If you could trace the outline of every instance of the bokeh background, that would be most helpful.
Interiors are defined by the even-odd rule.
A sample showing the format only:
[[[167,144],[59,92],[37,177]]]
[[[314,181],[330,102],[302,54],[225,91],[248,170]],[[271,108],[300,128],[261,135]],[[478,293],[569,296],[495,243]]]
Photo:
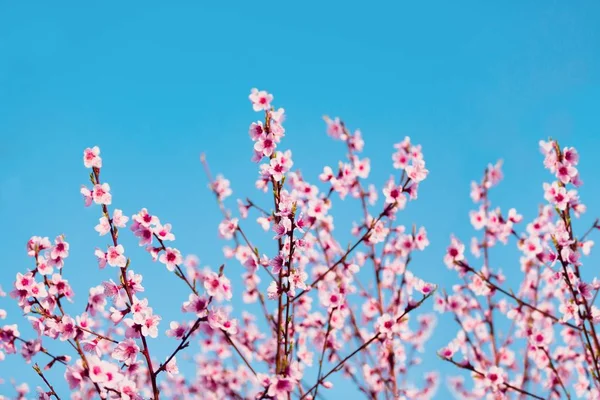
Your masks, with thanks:
[[[173,225],[177,246],[184,254],[198,254],[203,265],[217,266],[224,260],[216,229],[221,218],[199,163],[199,153],[205,152],[214,172],[221,172],[231,181],[234,194],[228,206],[235,207],[235,199],[249,197],[261,204],[269,204],[267,196],[253,189],[258,167],[250,161],[252,144],[247,135],[249,123],[260,117],[253,112],[247,97],[252,86],[273,92],[276,106],[286,107],[286,134],[282,147],[292,149],[295,166],[315,184],[324,165],[336,165],[344,156],[344,146],[326,136],[322,115],[341,116],[351,129],[360,128],[366,141],[364,154],[372,160],[371,182],[381,186],[391,173],[392,145],[408,135],[422,145],[430,174],[420,189],[420,198],[399,215],[401,223],[427,226],[432,245],[412,262],[414,273],[449,290],[457,278],[441,262],[452,231],[467,243],[473,233],[468,220],[470,180],[479,179],[487,163],[503,158],[505,179],[492,193],[492,201],[506,209],[514,206],[530,220],[543,200],[542,182],[552,179],[543,168],[537,142],[550,136],[580,150],[583,185],[580,192],[589,212],[574,224],[581,233],[600,213],[600,168],[597,163],[600,146],[600,2],[571,3],[555,1],[507,2],[320,2],[306,1],[295,4],[272,2],[142,2],[86,4],[79,2],[4,2],[0,7],[0,285],[8,292],[16,273],[32,267],[32,260],[26,256],[25,243],[32,234],[52,237],[65,233],[72,249],[64,272],[75,288],[77,303],[68,309],[81,313],[90,286],[112,277],[110,269],[98,271],[93,251],[108,242],[94,231],[101,210],[84,208],[79,189],[89,174],[82,164],[82,149],[99,144],[104,161],[104,179],[112,185],[113,205],[130,215],[145,207]],[[121,233],[135,270],[143,273],[146,292],[156,312],[165,316],[187,297],[179,281],[137,247],[129,232]],[[443,377],[459,373],[434,354],[452,338],[457,328],[448,316],[442,316],[414,377],[419,379],[424,370],[438,370]],[[18,357],[10,356],[0,364],[0,394],[14,395],[11,378],[29,383],[32,391],[41,383],[33,370]],[[520,271],[514,245],[492,251],[492,267],[503,267],[510,287],[517,288]],[[358,202],[334,200],[336,230],[345,241],[353,220],[361,215]],[[0,306],[9,312],[5,323],[20,323],[24,337],[32,333],[11,298],[0,298]],[[336,378],[334,390],[320,392],[328,399],[360,397]],[[151,341],[152,354],[161,361],[175,345],[168,339]],[[67,391],[60,366],[49,374],[60,394]],[[229,260],[227,273],[233,278],[243,267]],[[447,399],[451,395],[442,385],[436,398]],[[584,267],[597,272],[598,264],[593,257]]]

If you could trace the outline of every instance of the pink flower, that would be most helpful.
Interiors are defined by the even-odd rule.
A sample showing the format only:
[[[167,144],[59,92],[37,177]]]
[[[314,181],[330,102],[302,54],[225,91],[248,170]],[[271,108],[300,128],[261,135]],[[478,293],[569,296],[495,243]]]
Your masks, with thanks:
[[[535,346],[539,348],[540,347],[546,347],[551,344],[553,337],[552,330],[550,329],[548,330],[535,330],[529,337],[530,342]]]
[[[302,233],[304,233],[306,228],[310,227],[310,223],[308,219],[308,218],[301,213],[296,219],[295,222],[296,228]]]
[[[413,163],[405,168],[408,177],[414,182],[418,183],[424,180],[427,176],[429,172],[425,167],[425,162],[422,160],[413,159]]]
[[[570,196],[565,187],[560,186],[555,182],[551,185],[544,183],[545,199],[556,207],[560,210],[564,211],[566,208],[570,200]]]
[[[543,251],[543,248],[540,241],[538,237],[532,236],[525,240],[522,245],[522,250],[524,254],[530,258],[534,258]]]
[[[250,127],[249,130],[249,134],[252,140],[256,141],[265,134],[265,131],[263,127],[263,123],[260,121],[256,122],[253,122]]]
[[[92,191],[89,190],[86,186],[82,185],[80,191],[84,199],[84,203],[86,207],[90,206],[92,204],[93,200]]]
[[[357,157],[354,161],[354,166],[356,175],[359,177],[364,179],[368,178],[370,171],[370,160],[367,158],[360,160],[359,161]]]
[[[560,163],[560,162],[555,165],[556,169],[556,176],[563,184],[567,184],[577,177],[578,173],[577,169],[573,166],[567,163]]]
[[[98,168],[98,169],[102,167],[102,160],[100,156],[100,150],[98,146],[94,146],[93,148],[86,148],[84,151],[83,160],[85,168]]]
[[[134,231],[135,236],[141,239],[139,241],[139,246],[148,246],[152,244],[153,237],[153,233],[151,229],[152,228],[145,227],[137,223],[134,223],[131,227],[132,229],[136,228]]]
[[[494,165],[489,164],[487,169],[486,182],[487,187],[489,188],[498,184],[503,178],[503,174],[501,168],[504,161],[500,160]]]
[[[132,219],[139,225],[148,229],[151,225],[155,225],[159,223],[159,219],[156,216],[149,214],[146,208],[142,208],[138,214],[133,215]],[[131,229],[136,230],[138,229],[137,225],[136,227],[132,226]]]
[[[76,325],[75,321],[71,317],[64,315],[61,319],[58,325],[58,329],[60,333],[60,341],[66,341],[75,338],[76,334],[77,334]]]
[[[103,312],[106,304],[106,300],[104,292],[104,286],[100,285],[95,287],[90,288],[88,300],[88,310],[93,317],[99,312]]]
[[[203,317],[207,315],[207,311],[208,301],[205,297],[200,297],[192,293],[189,297],[188,301],[183,303],[182,309],[184,312],[188,312],[195,313],[199,317]]]
[[[38,257],[37,266],[37,271],[42,275],[48,275],[52,274],[53,270],[53,268],[50,264],[47,259],[41,256]],[[585,247],[584,249],[584,255],[585,253]]]
[[[137,354],[139,353],[140,349],[136,343],[134,339],[126,339],[118,344],[111,353],[111,357],[118,361],[122,362],[128,365],[134,364],[137,358]]]
[[[424,227],[421,227],[416,235],[415,234],[414,240],[414,244],[416,248],[422,251],[423,250],[429,245],[429,241],[427,237],[427,233]]]
[[[259,266],[258,260],[256,258],[254,254],[253,254],[246,258],[246,259],[243,263],[243,264],[251,273],[255,273],[258,270]]]
[[[140,400],[144,399],[138,394],[139,391],[135,382],[126,378],[119,382],[118,392],[120,392],[121,400]]]
[[[116,267],[125,268],[127,261],[126,257],[124,255],[124,248],[121,244],[116,246],[109,246],[107,251],[106,256],[107,263],[111,266]]]
[[[436,284],[428,283],[420,279],[418,279],[415,283],[415,289],[424,295],[429,295],[436,288]]]
[[[447,248],[446,255],[444,259],[445,264],[449,267],[453,267],[455,262],[459,262],[464,260],[464,254],[465,246],[459,240],[454,237],[451,237],[451,245]]]
[[[260,136],[254,145],[254,150],[264,156],[269,157],[272,155],[276,147],[275,140],[271,134]]]
[[[504,370],[495,366],[493,366],[488,368],[487,372],[485,373],[485,377],[484,381],[486,385],[494,390],[505,382],[505,374]]]
[[[392,177],[387,183],[383,190],[383,194],[384,194],[386,198],[385,200],[386,204],[392,204],[397,203],[402,210],[406,202],[406,198],[404,194],[403,195],[403,190],[402,186],[395,186],[394,182]]]
[[[347,139],[347,135],[346,135],[342,124],[339,118],[337,116],[333,121],[328,117],[324,117],[325,121],[327,125],[327,134],[335,139],[340,139],[345,141]]]
[[[42,251],[51,247],[50,241],[47,236],[43,238],[38,236],[32,236],[27,243],[27,254],[32,257]]]
[[[276,255],[273,259],[269,261],[269,265],[273,268],[272,269],[273,274],[278,275],[281,270],[285,262],[284,256],[281,254]]]
[[[174,271],[177,266],[182,263],[182,258],[181,254],[178,250],[173,248],[167,247],[165,251],[160,255],[159,260],[161,263],[165,264],[169,271]]]
[[[563,247],[560,252],[562,260],[572,265],[576,266],[580,266],[581,264],[579,261],[579,253],[575,251],[571,250],[571,248],[567,247]]]
[[[295,289],[298,288],[302,290],[308,290],[309,286],[305,283],[308,277],[307,273],[301,270],[296,269],[291,272],[288,280],[290,284],[290,291],[292,292],[292,296],[295,292]]]
[[[156,227],[152,230],[154,234],[158,236],[162,241],[171,241],[175,240],[175,235],[171,233],[171,224],[164,224],[166,225],[157,224]]]
[[[293,391],[294,387],[294,382],[290,377],[286,377],[282,375],[278,375],[271,378],[271,383],[268,390],[267,395],[278,400],[282,400],[287,399],[289,394]]]
[[[509,211],[508,216],[508,220],[512,222],[513,223],[518,223],[522,221],[523,217],[522,215],[518,214],[515,208],[511,208]]]
[[[143,313],[134,315],[134,322],[141,325],[141,334],[144,336],[149,336],[155,339],[158,335],[158,327],[161,317],[150,313],[148,314]]]
[[[396,144],[395,146],[398,150],[392,155],[393,167],[396,169],[404,169],[407,167],[410,160],[410,155],[401,144]]]
[[[564,315],[561,319],[562,322],[567,322],[573,318],[578,326],[581,319],[579,314],[579,310],[577,306],[574,302],[570,301],[568,302],[561,302],[559,307],[559,311]]]
[[[270,108],[270,104],[273,99],[273,96],[265,91],[260,91],[254,87],[249,96],[250,101],[252,102],[254,111],[259,111],[263,110],[268,111]]]
[[[355,130],[354,134],[349,137],[348,143],[351,148],[356,152],[362,152],[364,147],[364,141],[360,130]]]
[[[98,264],[100,269],[106,268],[105,267],[107,263],[107,254],[100,249],[97,248],[94,253],[97,258]]]
[[[17,273],[16,276],[15,284],[14,285],[17,290],[22,290],[29,291],[30,288],[35,284],[35,280],[31,272],[24,275],[20,273]]]
[[[594,245],[594,241],[590,240],[588,240],[582,243],[580,242],[579,241],[578,245],[581,249],[581,251],[585,256],[589,256]]]
[[[208,295],[213,296],[219,301],[223,299],[231,300],[232,296],[231,288],[231,284],[229,280],[224,276],[220,276],[214,272],[209,272],[204,279],[204,286]]]
[[[109,221],[107,217],[104,216],[99,219],[99,224],[95,226],[95,230],[99,233],[100,236],[103,236],[110,232],[111,227]]]
[[[473,202],[477,203],[481,200],[484,193],[484,191],[482,187],[474,181],[472,181],[471,184],[471,189],[470,196],[473,201]]]
[[[262,228],[262,229],[266,231],[269,230],[270,224],[271,219],[268,217],[258,217],[256,221]]]
[[[213,311],[209,311],[208,321],[209,325],[214,329],[220,329],[226,332],[231,335],[237,334],[237,321],[234,319],[229,319],[225,311],[220,308],[218,308]]]
[[[344,304],[344,296],[336,289],[329,292],[320,292],[320,296],[321,304],[326,307],[330,310],[336,308],[338,308]]]
[[[124,228],[129,219],[129,217],[123,215],[123,214],[122,210],[118,209],[113,210],[113,215],[112,219],[113,225],[120,228]]]
[[[490,291],[491,291],[487,283],[478,275],[474,274],[471,279],[471,284],[470,282],[469,287],[476,295],[481,296],[485,296],[489,295]]]
[[[269,114],[272,120],[272,122],[274,122],[279,126],[284,122],[286,117],[285,113],[285,109],[280,107],[279,109],[275,110],[271,110],[270,109]]]
[[[226,179],[221,175],[217,175],[211,187],[209,184],[209,186],[213,191],[216,195],[219,201],[223,201],[232,194],[232,190],[230,188],[230,181]]]
[[[388,337],[392,337],[393,334],[399,332],[399,324],[397,324],[394,317],[389,314],[385,313],[377,319],[376,326],[377,331],[381,334]]]
[[[325,166],[323,171],[324,172],[319,175],[319,179],[323,182],[329,182],[334,176],[332,169],[328,166]]]
[[[143,279],[141,275],[139,274],[135,274],[133,270],[128,270],[127,273],[127,281],[130,287],[130,289],[133,293],[142,292],[145,290],[141,283]]]
[[[50,288],[48,289],[48,293],[53,296],[64,296],[68,299],[71,299],[73,296],[73,292],[67,280],[63,278],[60,274],[56,273],[52,275],[50,282]]]
[[[469,215],[470,217],[471,223],[476,230],[480,230],[484,228],[487,222],[484,209],[481,209],[477,211],[470,211]]]
[[[233,238],[233,234],[234,234],[238,227],[238,220],[237,218],[234,218],[230,219],[226,219],[222,221],[219,225],[219,234],[222,238],[226,239],[230,239]]]
[[[579,161],[579,157],[578,153],[576,149],[572,147],[565,147],[563,150],[563,159],[567,162],[572,165],[577,165]]]
[[[45,286],[43,282],[39,282],[32,285],[29,289],[29,295],[37,299],[41,299],[47,297],[48,293]]]
[[[148,299],[139,299],[135,296],[133,296],[133,301],[131,307],[131,311],[135,315],[137,314],[142,315],[146,314],[151,313],[151,309],[148,305]]]
[[[65,241],[63,236],[58,236],[55,240],[55,246],[52,248],[51,253],[51,259],[55,260],[59,258],[63,259],[67,258],[69,254],[68,249],[69,251],[69,244]]]
[[[452,358],[458,349],[458,347],[454,342],[450,342],[446,347],[441,349],[438,353],[441,357],[448,359]]]
[[[376,244],[384,241],[387,236],[388,236],[389,232],[389,228],[387,228],[382,220],[378,220],[375,224],[371,231],[369,236],[367,240],[369,244]]]
[[[97,356],[88,356],[89,371],[90,379],[95,383],[103,385],[109,387],[113,386],[121,380],[123,379],[123,375],[121,374],[118,366],[108,362],[100,360]]]
[[[184,337],[187,332],[188,328],[186,325],[182,325],[176,322],[177,321],[172,321],[170,324],[170,329],[166,331],[166,335],[173,338],[180,339]]]
[[[68,384],[70,389],[72,390],[76,388],[80,388],[83,383],[85,370],[83,366],[83,361],[80,359],[78,359],[75,365],[68,366],[65,372],[65,379]]]
[[[104,183],[102,184],[96,184],[93,189],[92,194],[93,199],[96,204],[106,205],[110,205],[112,201],[112,196],[110,193],[110,187],[108,183]]]
[[[291,152],[292,151],[288,150],[284,152],[277,151],[274,158],[271,158],[269,167],[268,171],[271,175],[275,181],[280,182],[285,174],[287,172],[292,168],[293,162],[291,159]]]
[[[176,360],[176,357],[173,357],[165,366],[165,371],[170,375],[175,375],[179,374],[179,371]]]
[[[283,217],[278,224],[273,225],[273,231],[277,234],[272,238],[274,239],[278,239],[284,236],[289,232],[290,232],[292,228],[292,224],[290,219],[285,217]]]

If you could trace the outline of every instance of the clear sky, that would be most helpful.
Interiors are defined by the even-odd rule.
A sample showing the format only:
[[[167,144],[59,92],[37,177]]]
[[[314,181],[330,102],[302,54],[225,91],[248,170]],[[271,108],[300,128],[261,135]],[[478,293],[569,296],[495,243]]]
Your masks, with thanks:
[[[590,211],[575,227],[585,229],[600,212],[600,168],[596,166],[600,141],[599,107],[600,90],[600,2],[531,1],[527,2],[298,2],[293,5],[274,2],[178,2],[177,6],[153,1],[84,5],[80,2],[4,2],[0,7],[0,219],[1,264],[0,285],[10,291],[15,274],[32,266],[24,248],[29,236],[66,234],[72,250],[64,273],[72,281],[81,308],[89,287],[107,278],[110,271],[98,272],[92,250],[107,243],[92,230],[100,214],[99,208],[84,209],[78,189],[89,173],[82,167],[82,149],[95,145],[101,146],[107,180],[112,186],[114,205],[130,215],[145,206],[174,227],[179,250],[197,254],[203,263],[217,267],[223,260],[217,235],[218,213],[199,164],[199,153],[205,151],[214,171],[224,173],[232,182],[235,198],[248,196],[265,205],[269,200],[253,188],[258,169],[250,161],[251,147],[247,127],[256,118],[247,97],[252,86],[273,92],[276,105],[287,108],[286,135],[282,146],[293,150],[295,165],[313,182],[324,165],[334,165],[344,156],[343,146],[326,137],[322,114],[342,117],[351,128],[361,128],[366,142],[365,154],[372,159],[372,182],[381,185],[390,174],[392,145],[407,135],[422,144],[430,175],[420,188],[420,197],[400,216],[402,223],[427,226],[432,246],[413,261],[414,273],[450,289],[455,277],[441,262],[451,231],[467,242],[472,232],[468,221],[470,180],[479,178],[488,162],[504,159],[505,180],[491,198],[505,209],[514,206],[531,220],[542,200],[542,182],[551,178],[544,170],[537,142],[551,136],[580,150],[583,185],[581,194]],[[156,311],[163,314],[183,301],[180,283],[151,261],[130,238],[123,238],[136,270],[144,273],[147,292]],[[457,371],[439,361],[434,352],[448,342],[456,329],[449,317],[441,317],[438,332],[423,356],[426,367],[447,375]],[[0,377],[39,384],[36,374],[14,355],[0,364]],[[492,265],[503,267],[513,288],[517,288],[518,257],[513,247],[492,252]],[[6,323],[21,322],[23,333],[29,333],[12,299],[2,298],[0,303],[9,313]],[[359,204],[336,202],[337,209],[359,216]],[[163,342],[155,352],[158,359],[170,352],[173,342]],[[344,215],[335,221],[342,235],[352,223]],[[9,383],[0,386],[0,394],[13,394]],[[449,398],[443,387],[436,398]],[[51,375],[56,383],[61,379],[58,371]],[[242,270],[232,261],[229,271]],[[337,393],[354,394],[341,387]]]

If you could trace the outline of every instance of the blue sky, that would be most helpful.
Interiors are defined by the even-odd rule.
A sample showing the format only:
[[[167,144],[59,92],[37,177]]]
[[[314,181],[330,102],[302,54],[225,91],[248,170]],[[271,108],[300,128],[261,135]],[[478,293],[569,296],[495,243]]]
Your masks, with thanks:
[[[0,270],[0,286],[10,290],[15,273],[32,266],[23,247],[30,236],[66,234],[72,249],[65,272],[83,302],[88,288],[109,276],[96,268],[92,249],[107,242],[92,230],[101,211],[83,208],[78,186],[87,182],[81,159],[83,147],[100,145],[115,205],[130,215],[145,206],[175,227],[178,248],[215,267],[223,261],[217,236],[218,213],[199,164],[199,152],[205,152],[214,172],[221,172],[231,180],[235,198],[249,196],[266,205],[268,200],[252,187],[258,171],[250,161],[251,143],[247,135],[248,124],[257,118],[246,97],[253,86],[273,92],[276,105],[287,108],[285,147],[293,150],[295,165],[313,182],[324,165],[335,165],[344,155],[343,146],[326,137],[322,114],[342,117],[351,128],[361,128],[366,142],[365,154],[372,159],[371,182],[381,185],[391,172],[392,145],[407,135],[422,144],[430,175],[421,188],[420,198],[401,215],[402,223],[427,226],[432,246],[414,260],[413,272],[449,288],[455,278],[441,262],[451,231],[467,241],[472,233],[468,222],[470,180],[479,178],[486,164],[504,158],[505,181],[493,194],[493,200],[504,208],[515,207],[530,220],[542,199],[542,181],[550,179],[542,167],[537,141],[551,136],[579,149],[584,185],[580,192],[590,211],[576,227],[584,229],[599,215],[600,175],[594,165],[600,143],[600,125],[597,121],[600,96],[600,4],[596,2],[464,2],[461,7],[451,2],[399,2],[306,2],[296,5],[267,2],[181,2],[174,6],[156,2],[106,3],[96,5],[6,2],[0,6],[0,209],[3,264]],[[177,306],[183,299],[178,281],[168,280],[163,267],[153,264],[129,237],[125,243],[136,269],[144,273],[148,294],[159,313]],[[440,364],[434,352],[452,338],[455,327],[450,319],[441,317],[439,330],[424,356],[426,367],[450,374],[454,369]],[[516,289],[519,259],[512,247],[492,252],[492,266],[501,266]],[[0,377],[17,376],[35,386],[39,382],[32,369],[14,356],[0,364]],[[3,298],[0,304],[9,311],[8,323],[23,321],[11,299]],[[337,202],[339,211],[359,213],[359,204]],[[344,235],[351,221],[339,217],[335,226]],[[157,358],[169,353],[171,342],[157,348]],[[11,394],[10,385],[3,385],[0,393]],[[437,397],[448,398],[443,388]]]

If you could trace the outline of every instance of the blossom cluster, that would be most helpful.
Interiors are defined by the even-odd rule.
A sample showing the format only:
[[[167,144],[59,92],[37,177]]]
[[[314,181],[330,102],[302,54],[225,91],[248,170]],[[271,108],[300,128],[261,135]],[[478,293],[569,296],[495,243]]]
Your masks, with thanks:
[[[541,399],[570,398],[571,394],[588,399],[600,398],[600,339],[597,334],[600,309],[593,304],[600,289],[600,281],[585,278],[583,265],[594,244],[588,237],[599,225],[597,220],[585,234],[576,237],[573,220],[587,211],[579,198],[579,157],[575,148],[561,148],[556,141],[540,142],[545,166],[555,178],[542,186],[545,203],[530,222],[514,208],[491,207],[490,191],[503,180],[502,162],[488,165],[480,182],[472,182],[470,194],[475,206],[468,216],[477,234],[467,245],[453,235],[442,262],[459,277],[459,283],[444,290],[422,278],[413,265],[430,245],[426,227],[405,222],[402,212],[412,204],[428,174],[422,147],[407,136],[394,145],[389,159],[393,174],[382,182],[371,182],[371,161],[365,154],[365,142],[360,130],[351,131],[341,119],[325,117],[326,133],[344,147],[345,159],[321,167],[314,181],[296,169],[290,149],[285,149],[285,109],[273,107],[274,95],[252,88],[249,98],[253,110],[262,116],[249,126],[253,165],[257,165],[256,189],[261,199],[239,198],[231,209],[232,182],[218,173],[214,178],[205,155],[200,158],[221,217],[213,232],[223,241],[223,262],[218,269],[202,266],[197,256],[182,251],[171,222],[142,207],[127,212],[112,205],[117,201],[104,177],[106,172],[99,147],[85,148],[82,162],[89,172],[89,184],[79,188],[86,207],[95,205],[94,228],[103,244],[91,247],[102,280],[90,283],[85,304],[77,304],[69,279],[68,257],[72,251],[66,236],[29,238],[25,250],[32,260],[27,270],[17,273],[10,294],[33,329],[13,324],[0,325],[0,355],[19,353],[41,378],[36,394],[43,399],[60,398],[62,387],[46,378],[44,371],[59,369],[74,399],[244,398],[267,399],[316,399],[335,390],[340,378],[367,399],[433,399],[441,380],[434,370],[419,379],[415,370],[436,327],[437,317],[422,307],[431,297],[434,309],[453,318],[458,333],[438,352],[440,358],[469,374],[448,378],[448,386],[459,399],[503,399],[517,396]],[[160,298],[151,300],[143,285],[155,276],[162,281],[172,278],[180,287],[168,296],[180,304],[179,313],[158,315]],[[518,253],[522,279],[519,289],[508,288],[511,281],[492,261],[492,250],[513,244]],[[349,236],[336,232],[336,203],[354,199],[359,213],[353,218]],[[120,237],[129,234],[138,244],[146,260],[131,260],[132,251]],[[159,336],[170,346],[166,357],[157,359],[155,350]],[[19,399],[28,395],[29,384],[14,385]],[[189,360],[189,370],[177,361]],[[0,309],[1,320],[8,316]]]
[[[454,286],[451,294],[444,293],[436,297],[435,305],[438,311],[452,314],[458,328],[456,337],[438,352],[441,358],[472,374],[473,384],[469,389],[461,376],[450,378],[449,383],[457,397],[470,399],[502,399],[517,395],[541,399],[571,398],[574,393],[578,398],[595,399],[600,398],[600,382],[598,373],[600,348],[596,327],[600,320],[600,310],[593,303],[600,288],[599,280],[587,281],[582,276],[583,256],[589,255],[594,242],[586,238],[599,225],[597,220],[583,236],[575,237],[572,216],[578,218],[587,209],[580,201],[576,188],[582,184],[577,168],[579,160],[577,151],[570,147],[561,149],[557,141],[540,142],[545,167],[554,175],[555,182],[542,184],[547,204],[541,207],[533,220],[525,224],[524,219],[513,207],[504,213],[500,208],[492,208],[488,191],[502,180],[501,162],[488,166],[480,183],[472,182],[471,198],[479,206],[469,214],[474,230],[483,231],[482,237],[472,237],[470,248],[473,261],[465,253],[465,245],[453,236],[444,258],[447,266],[457,272],[463,283]],[[513,242],[520,254],[521,286],[515,291],[507,287],[508,280],[501,270],[492,266],[491,253],[494,246],[499,243],[506,245]]]
[[[371,210],[379,204],[377,186],[365,183],[370,173],[370,159],[360,156],[365,144],[359,131],[350,134],[340,120],[326,120],[328,133],[346,143],[348,158],[334,169],[326,165],[318,179],[325,189],[309,182],[294,167],[291,151],[279,148],[285,135],[283,108],[272,108],[273,95],[253,88],[249,97],[254,110],[263,113],[265,118],[251,124],[249,132],[253,145],[253,161],[259,163],[256,188],[272,194],[270,210],[248,199],[237,201],[237,216],[225,204],[233,193],[230,181],[219,174],[213,179],[205,156],[200,157],[223,218],[216,231],[225,242],[224,256],[230,266],[223,265],[217,270],[201,266],[197,256],[185,255],[176,247],[174,228],[144,207],[133,215],[113,206],[111,186],[103,180],[105,167],[98,146],[84,149],[83,165],[90,170],[90,184],[80,187],[85,206],[97,205],[101,214],[94,229],[107,243],[92,250],[105,280],[89,289],[87,304],[76,313],[62,303],[75,300],[65,264],[71,250],[64,234],[52,241],[34,235],[27,244],[27,251],[34,261],[30,269],[17,275],[10,295],[15,298],[38,337],[30,340],[22,338],[17,324],[0,327],[0,354],[20,352],[28,363],[41,352],[51,359],[43,368],[33,366],[45,385],[38,388],[39,398],[59,398],[59,392],[42,372],[61,364],[72,398],[131,399],[170,397],[221,399],[226,398],[317,398],[319,390],[330,390],[334,385],[329,376],[339,371],[364,394],[421,399],[432,398],[438,382],[437,374],[428,373],[421,388],[403,378],[420,361],[419,356],[436,323],[431,313],[409,318],[437,289],[411,272],[408,264],[429,245],[426,228],[396,224],[396,213],[406,207],[407,200],[416,200],[418,185],[428,176],[421,148],[407,138],[397,145],[392,160],[397,171],[381,189],[386,199],[378,213]],[[173,274],[189,292],[180,298],[184,321],[170,320],[167,327],[144,294],[142,267],[135,267],[121,238],[127,227],[152,260],[165,266],[163,274]],[[349,194],[360,201],[362,212],[351,231],[355,242],[347,246],[334,237],[333,192],[342,200]],[[273,248],[259,251],[243,226],[253,213],[257,226],[272,240]],[[240,296],[247,305],[246,311],[236,311],[229,302],[234,298],[234,288],[228,276],[236,271],[236,263],[243,268]],[[152,340],[163,334],[173,341],[173,352],[162,362],[151,355]],[[186,377],[178,370],[177,357],[191,347],[196,348],[195,375]],[[70,344],[57,356],[46,347],[50,339]],[[17,387],[21,397],[28,393],[29,385]],[[314,384],[309,381],[309,370],[318,371]],[[348,343],[355,346],[354,353],[347,350]],[[368,287],[364,277],[373,280]]]

